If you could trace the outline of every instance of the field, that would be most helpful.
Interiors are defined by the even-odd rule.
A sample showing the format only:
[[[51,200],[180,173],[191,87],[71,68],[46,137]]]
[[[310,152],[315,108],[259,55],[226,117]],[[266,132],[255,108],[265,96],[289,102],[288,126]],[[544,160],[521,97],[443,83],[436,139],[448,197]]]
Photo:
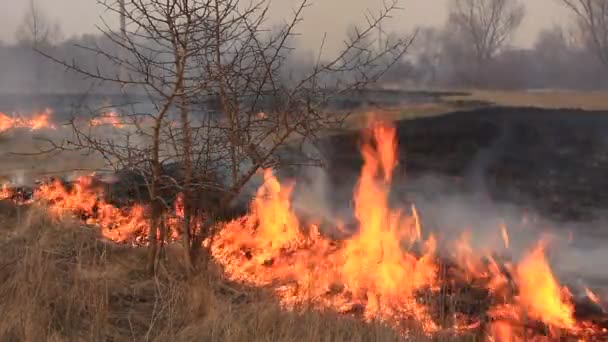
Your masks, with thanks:
[[[387,105],[377,107],[376,111],[387,118],[395,120],[419,118],[445,114],[460,110],[482,108],[487,106],[524,107],[530,107],[550,109],[579,109],[591,111],[608,110],[608,93],[604,91],[586,92],[559,90],[518,91],[480,90],[464,90],[454,92],[435,92],[436,96],[432,96],[426,101],[420,101],[416,103],[402,103],[398,105]],[[356,114],[351,119],[354,127],[359,127],[364,123],[365,119]]]
[[[76,211],[62,206],[62,197],[20,205],[0,199],[0,278],[8,280],[0,283],[0,311],[6,313],[0,325],[0,341],[170,341],[500,341],[512,341],[605,340],[608,320],[603,303],[608,296],[608,273],[602,271],[608,234],[603,229],[608,208],[608,197],[601,189],[606,189],[608,98],[599,93],[476,91],[469,93],[389,92],[381,94],[384,101],[369,102],[381,95],[374,94],[347,109],[355,110],[347,129],[324,136],[319,145],[328,162],[325,171],[291,170],[297,181],[293,189],[277,180],[265,173],[264,196],[256,196],[249,215],[222,225],[209,260],[202,256],[196,273],[186,277],[181,244],[168,243],[156,278],[146,272],[146,251],[130,236],[114,236],[106,221],[84,219],[85,205]],[[35,152],[34,139],[64,132],[4,131],[0,141],[2,164],[0,179],[28,183],[40,176],[96,168],[102,160],[76,154],[42,155],[15,155],[8,151]],[[377,127],[373,139],[359,133],[370,110],[379,118],[395,122],[393,127]],[[338,267],[352,271],[352,263],[370,267],[352,273],[354,290],[327,280],[351,281],[350,277],[329,277]],[[395,234],[400,229],[419,234],[404,253]],[[526,271],[544,275],[535,280],[543,285],[525,287]],[[89,192],[69,193],[79,203],[89,203]],[[304,222],[313,217],[318,230],[306,231]],[[399,285],[381,281],[386,275],[398,277]],[[478,289],[500,280],[501,285],[489,291]],[[564,310],[551,313],[549,304],[538,304],[536,298]],[[508,303],[517,284],[522,295]],[[429,279],[426,266],[438,273],[437,279]],[[550,245],[546,260],[541,240]],[[560,285],[568,286],[569,296],[561,294]],[[398,311],[411,305],[415,314]],[[358,223],[360,235],[348,230]],[[417,311],[421,302],[430,312]],[[483,248],[490,248],[489,265]],[[409,284],[411,277],[425,285]],[[456,245],[441,245],[446,241],[458,241]],[[395,161],[386,157],[395,151]],[[253,228],[251,235],[241,233]]]

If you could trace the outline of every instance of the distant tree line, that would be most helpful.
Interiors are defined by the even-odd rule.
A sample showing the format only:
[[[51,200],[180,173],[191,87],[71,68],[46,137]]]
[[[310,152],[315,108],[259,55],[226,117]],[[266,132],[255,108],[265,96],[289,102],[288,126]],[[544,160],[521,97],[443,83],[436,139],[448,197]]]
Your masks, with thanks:
[[[419,29],[413,48],[405,59],[383,80],[390,83],[415,87],[480,88],[522,89],[539,88],[560,88],[581,90],[604,89],[608,87],[608,20],[608,0],[554,0],[569,9],[573,20],[563,25],[546,28],[539,33],[532,47],[520,48],[512,45],[512,38],[525,17],[524,1],[518,0],[451,0],[449,7],[449,17],[443,27],[424,27]]]

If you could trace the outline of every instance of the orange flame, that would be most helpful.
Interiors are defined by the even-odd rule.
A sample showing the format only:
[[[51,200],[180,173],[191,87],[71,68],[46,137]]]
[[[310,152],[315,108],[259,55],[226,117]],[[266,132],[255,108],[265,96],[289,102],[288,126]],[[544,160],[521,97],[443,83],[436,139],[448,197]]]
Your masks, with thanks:
[[[117,113],[113,112],[108,113],[92,119],[89,121],[89,125],[93,127],[96,126],[107,125],[112,126],[116,128],[120,128],[124,127],[124,124],[120,119]]]
[[[278,291],[284,304],[289,306],[317,300],[319,305],[345,311],[349,305],[363,304],[365,318],[398,321],[390,317],[411,317],[417,320],[426,331],[438,329],[424,307],[416,300],[416,291],[436,284],[437,267],[434,262],[435,240],[431,237],[422,243],[419,220],[416,210],[412,207],[413,217],[408,217],[388,208],[388,188],[396,162],[395,155],[396,148],[395,129],[387,124],[377,124],[372,127],[362,148],[364,163],[359,183],[355,191],[355,216],[359,225],[359,232],[343,243],[335,246],[328,240],[322,237],[315,226],[302,227],[290,205],[290,197],[293,185],[282,186],[268,169],[264,174],[265,181],[252,205],[252,213],[248,216],[225,225],[211,249],[216,259],[224,265],[227,274],[233,279],[259,285],[268,284],[279,279],[295,281],[295,287],[281,287]],[[408,246],[421,241],[421,255],[405,251],[401,245],[405,242]],[[340,288],[333,298],[327,299],[326,294]],[[248,251],[243,256],[243,247]]]
[[[503,224],[500,225],[502,240],[503,238],[504,245],[506,249],[509,249],[509,237],[507,229],[505,225]]]
[[[515,336],[513,330],[512,326],[508,323],[503,321],[498,321],[491,324],[490,331],[489,342],[514,342],[521,340]]]
[[[35,191],[33,198],[50,204],[49,209],[52,213],[59,215],[66,213],[75,213],[82,216],[88,224],[94,224],[99,226],[102,234],[105,238],[118,242],[133,241],[144,238],[148,228],[147,221],[144,214],[145,208],[139,204],[127,209],[121,209],[107,203],[104,199],[104,190],[93,184],[93,178],[89,176],[78,177],[70,190],[58,180],[43,185]]]
[[[52,123],[50,119],[52,113],[50,109],[46,109],[44,112],[35,114],[29,118],[28,117],[14,116],[10,116],[6,114],[0,112],[0,133],[11,129],[20,128],[25,128],[29,129],[33,131],[43,129],[54,129],[55,127]]]
[[[289,198],[294,185],[281,185],[268,169],[264,174],[265,181],[253,203],[251,214],[224,225],[211,247],[213,256],[222,265],[229,278],[255,285],[274,285],[281,302],[288,307],[303,304],[333,309],[342,312],[351,312],[353,307],[360,304],[364,318],[384,320],[399,327],[399,323],[411,318],[429,333],[441,329],[428,312],[430,308],[420,303],[419,291],[426,289],[434,291],[443,279],[438,278],[438,265],[436,261],[436,242],[433,235],[423,242],[419,216],[413,205],[410,217],[388,207],[388,194],[396,162],[397,146],[394,127],[383,123],[372,123],[371,128],[366,132],[361,150],[364,162],[359,181],[354,192],[355,215],[360,230],[343,242],[333,243],[319,234],[316,226],[302,227],[291,208]],[[490,341],[520,341],[514,330],[515,324],[524,324],[524,311],[529,317],[553,327],[575,331],[574,309],[570,301],[571,296],[560,288],[544,256],[544,243],[539,244],[516,267],[506,263],[501,266],[492,256],[485,259],[478,256],[469,243],[469,236],[466,232],[453,248],[453,257],[460,269],[464,271],[465,280],[470,282],[486,279],[484,285],[498,302],[489,312],[495,319],[488,331]],[[501,232],[505,247],[509,247],[508,232],[503,224]],[[456,321],[453,328],[479,325]],[[513,292],[513,281],[517,290]]]
[[[588,288],[586,287],[585,286],[585,291],[588,298],[593,302],[599,305],[600,304],[600,300],[598,296]]]
[[[516,271],[517,281],[520,289],[519,302],[527,311],[531,317],[551,325],[562,328],[572,329],[575,325],[573,305],[568,301],[570,298],[563,299],[563,295],[562,290],[553,275],[545,257],[545,244],[541,241],[521,262],[518,266]]]

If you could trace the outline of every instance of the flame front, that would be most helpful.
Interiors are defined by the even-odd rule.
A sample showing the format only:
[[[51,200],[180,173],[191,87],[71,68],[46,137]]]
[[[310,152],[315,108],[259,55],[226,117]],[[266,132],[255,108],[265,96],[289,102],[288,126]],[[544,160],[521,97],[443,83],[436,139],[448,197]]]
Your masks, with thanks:
[[[89,121],[89,125],[93,127],[96,126],[112,126],[116,128],[123,128],[124,124],[116,112],[109,112],[109,113],[93,118]]]
[[[432,234],[423,234],[420,217],[415,207],[411,205],[411,215],[389,207],[389,195],[397,160],[396,129],[391,125],[376,122],[365,132],[361,150],[363,161],[360,178],[354,191],[354,218],[358,229],[344,240],[332,240],[326,237],[318,226],[301,222],[292,207],[291,200],[294,183],[281,184],[270,169],[264,171],[264,182],[252,202],[249,214],[222,225],[214,237],[204,242],[229,279],[255,286],[272,288],[286,309],[302,307],[331,310],[367,319],[386,322],[406,334],[414,328],[429,333],[446,330],[459,332],[482,327],[487,341],[505,342],[547,340],[530,338],[539,335],[526,327],[529,321],[542,322],[552,338],[562,331],[579,336],[600,331],[593,323],[575,320],[572,298],[567,289],[561,287],[553,274],[545,255],[546,243],[541,241],[517,263],[505,262],[489,252],[485,255],[469,246],[470,234],[464,231],[460,239],[449,245],[449,256],[439,256],[439,243]],[[103,236],[114,241],[143,244],[148,230],[148,209],[141,204],[126,208],[115,207],[105,200],[103,189],[90,177],[81,177],[69,187],[58,181],[43,185],[35,193],[35,199],[48,203],[51,212],[59,214],[67,211],[79,215],[89,223],[99,226]],[[459,285],[486,293],[486,300],[492,303],[486,313],[488,319],[465,314],[448,319],[441,319],[435,314],[454,299],[449,290]],[[177,196],[174,212],[165,218],[172,238],[176,240],[183,214],[183,197]],[[506,249],[510,247],[509,237],[505,226],[500,226],[500,232]],[[3,187],[0,191],[0,198],[10,198],[11,188]],[[587,296],[594,301],[598,298],[588,289]],[[334,227],[344,233],[343,227]],[[443,298],[438,301],[428,298]]]
[[[211,247],[213,256],[221,264],[230,279],[258,286],[273,286],[281,302],[289,309],[302,305],[362,315],[365,319],[384,321],[406,332],[413,326],[404,327],[404,322],[413,322],[426,333],[447,329],[458,331],[479,327],[479,322],[455,318],[449,326],[434,320],[432,303],[424,304],[424,295],[439,296],[441,287],[457,280],[442,278],[437,257],[437,242],[431,234],[424,241],[417,210],[412,206],[411,217],[390,208],[388,198],[394,169],[397,164],[396,156],[397,146],[394,127],[383,123],[373,123],[366,132],[361,150],[364,162],[358,184],[354,192],[355,216],[358,226],[358,231],[344,241],[331,241],[323,237],[315,226],[303,227],[291,209],[289,197],[294,186],[280,184],[268,169],[264,174],[265,181],[252,205],[252,212],[247,216],[233,221],[223,226]],[[574,333],[579,332],[570,295],[559,286],[546,260],[544,244],[540,243],[517,264],[499,263],[492,255],[482,256],[469,245],[469,234],[465,232],[452,248],[454,260],[462,281],[485,290],[496,303],[487,311],[492,321],[486,328],[487,341],[523,341],[536,334],[518,328],[526,326],[527,319],[544,323],[550,331],[562,329]],[[500,231],[505,247],[509,249],[509,237],[505,226],[501,226]]]
[[[78,215],[89,224],[99,225],[102,235],[106,238],[116,242],[142,241],[148,229],[147,219],[144,214],[144,207],[140,205],[135,205],[129,208],[121,209],[106,202],[104,198],[104,191],[93,183],[93,178],[89,176],[82,176],[69,188],[58,180],[53,181],[38,188],[33,195],[35,199],[49,204],[49,210],[56,215],[61,215],[65,213],[74,213]]]
[[[55,127],[51,121],[51,115],[52,113],[50,109],[47,109],[43,112],[34,114],[30,117],[16,116],[10,116],[6,114],[0,112],[0,132],[9,131],[7,130],[18,128],[24,128],[29,129],[33,131],[43,129],[54,129]]]

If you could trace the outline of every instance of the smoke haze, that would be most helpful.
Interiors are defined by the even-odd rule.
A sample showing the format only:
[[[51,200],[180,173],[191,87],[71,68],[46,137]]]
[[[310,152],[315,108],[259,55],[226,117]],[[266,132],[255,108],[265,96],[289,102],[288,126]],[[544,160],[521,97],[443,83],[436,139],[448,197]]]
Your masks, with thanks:
[[[363,15],[367,9],[378,9],[382,2],[373,0],[343,0],[321,1],[317,0],[304,12],[305,20],[301,24],[299,31],[304,34],[301,40],[303,49],[318,49],[322,35],[327,32],[330,43],[340,43],[349,25],[363,22]],[[89,33],[98,33],[96,25],[103,25],[101,18],[111,26],[117,26],[118,18],[112,13],[104,12],[102,7],[94,0],[36,0],[37,6],[52,19],[59,22],[64,36],[69,37]],[[419,26],[439,26],[446,20],[448,0],[402,0],[401,4],[402,10],[386,25],[385,30],[399,32],[408,32]],[[540,30],[555,25],[563,25],[568,19],[568,12],[555,0],[524,1],[527,8],[527,15],[514,40],[518,45],[531,46]],[[29,7],[29,1],[5,1],[0,12],[0,40],[7,42],[15,41],[15,33]],[[285,0],[271,2],[271,18],[275,23],[288,18],[294,7],[300,2],[297,0]]]

